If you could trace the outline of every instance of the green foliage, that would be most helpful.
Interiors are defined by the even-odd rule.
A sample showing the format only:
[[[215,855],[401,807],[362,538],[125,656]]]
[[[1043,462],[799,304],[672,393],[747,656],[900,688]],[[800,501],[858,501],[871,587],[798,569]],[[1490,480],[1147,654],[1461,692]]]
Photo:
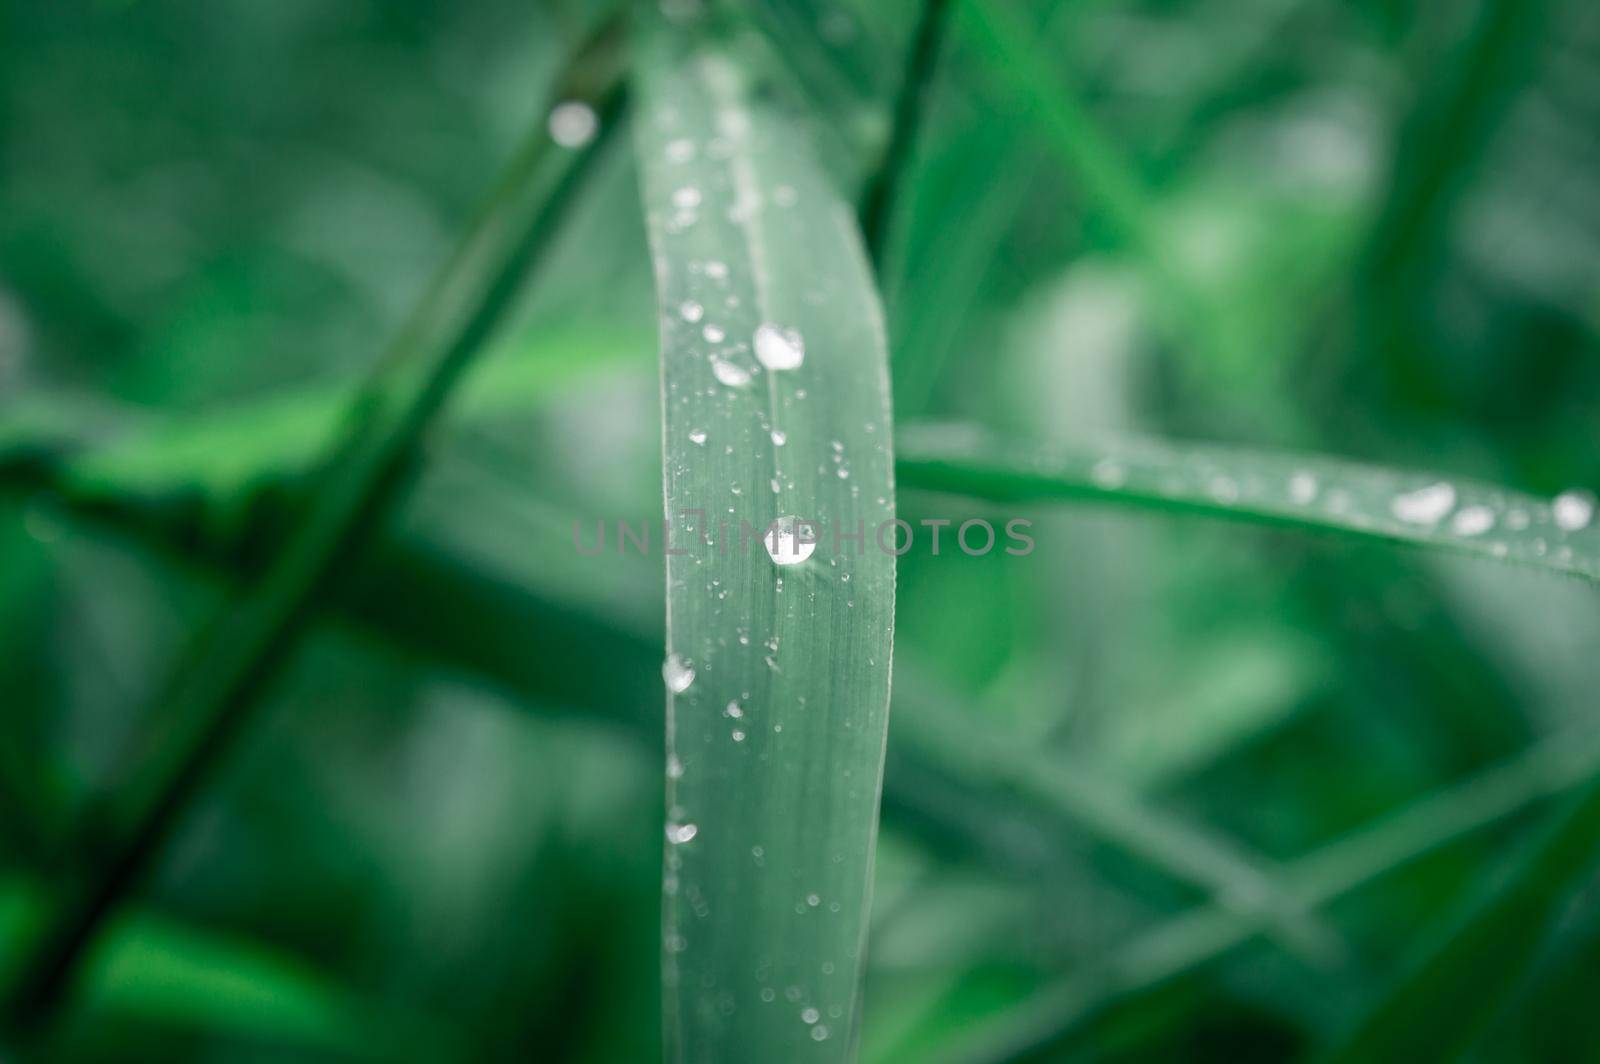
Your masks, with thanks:
[[[1599,27],[1583,0],[1336,4],[1329,0],[1027,4],[998,0],[646,5],[624,36],[606,3],[49,5],[14,4],[0,48],[0,708],[0,978],[9,990],[6,1060],[426,1059],[699,1060],[1569,1059],[1593,1054],[1597,838],[1595,404],[1600,401],[1592,103]],[[758,544],[661,552],[663,501],[758,530],[788,514],[825,522],[813,556],[780,568]],[[959,526],[1027,520],[1031,552],[964,551]],[[915,546],[897,560],[873,549],[876,524],[905,519]],[[768,322],[780,360],[803,339],[800,366],[773,370],[753,349]],[[650,554],[618,548],[617,521],[653,530]],[[866,549],[833,551],[829,531],[861,520]]]

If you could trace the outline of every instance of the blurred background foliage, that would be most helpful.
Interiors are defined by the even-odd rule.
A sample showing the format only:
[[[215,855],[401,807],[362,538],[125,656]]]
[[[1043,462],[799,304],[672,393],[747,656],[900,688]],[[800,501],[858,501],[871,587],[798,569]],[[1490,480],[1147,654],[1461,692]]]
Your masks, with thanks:
[[[1592,716],[1600,606],[1591,588],[1544,574],[1189,518],[1079,507],[1032,510],[1039,550],[1027,558],[914,552],[900,562],[896,686],[863,1049],[866,1061],[921,1061],[977,1031],[973,1059],[1016,1059],[981,1025],[1064,978],[1079,997],[1037,1059],[1288,1059],[1337,1044],[1541,826],[1549,798],[1600,769]],[[954,3],[881,261],[898,418],[959,417],[1056,442],[1135,432],[1318,451],[1487,479],[1542,493],[1600,483],[1600,10],[1589,0],[1103,0],[1017,5]],[[652,518],[660,508],[653,294],[628,137],[611,137],[554,246],[427,441],[401,507],[328,591],[318,623],[143,885],[90,950],[48,1054],[80,1060],[652,1059],[659,1051],[660,558],[577,558],[571,522]],[[140,710],[188,637],[275,546],[294,498],[355,393],[520,141],[545,121],[553,76],[602,7],[580,3],[12,0],[0,15],[0,973],[15,972],[52,900],[83,875],[112,828],[90,815],[179,724]],[[762,0],[749,61],[779,66],[843,181],[858,182],[881,148],[920,5],[910,0]],[[1600,886],[1588,882],[1547,932],[1470,1052],[1482,1060],[1582,1059],[1600,1053]],[[1306,934],[1253,923],[1180,873],[1196,837],[1315,897]],[[906,494],[904,517],[996,515],[975,503]],[[1386,822],[1410,832],[1406,853],[1345,843]],[[1166,826],[1149,834],[1106,810],[1135,808]],[[933,742],[929,720],[985,741]]]

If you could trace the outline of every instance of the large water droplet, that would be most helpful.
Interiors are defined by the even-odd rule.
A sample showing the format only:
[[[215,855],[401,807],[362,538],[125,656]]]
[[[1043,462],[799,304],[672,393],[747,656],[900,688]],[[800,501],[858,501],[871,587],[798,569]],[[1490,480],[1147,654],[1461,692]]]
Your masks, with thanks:
[[[1596,503],[1595,496],[1589,492],[1577,489],[1562,492],[1552,501],[1552,516],[1557,527],[1566,532],[1578,531],[1588,526],[1594,518]]]
[[[757,358],[767,368],[780,371],[797,369],[803,362],[805,353],[803,339],[796,330],[784,330],[771,323],[764,323],[754,332],[754,347]]]
[[[1456,494],[1454,487],[1447,482],[1439,482],[1399,495],[1391,501],[1391,511],[1396,518],[1407,523],[1430,525],[1436,524],[1448,514],[1455,504]]]
[[[713,372],[717,380],[726,386],[740,388],[749,384],[751,377],[748,371],[737,365],[722,359],[715,359],[712,364]]]
[[[674,693],[681,693],[691,686],[695,678],[695,671],[676,654],[671,654],[666,659],[662,668],[663,679],[668,689]]]
[[[698,833],[698,826],[692,823],[680,823],[669,822],[666,826],[666,836],[668,841],[675,845],[685,844],[693,840]]]
[[[797,517],[787,516],[778,518],[767,530],[762,541],[774,563],[783,566],[800,564],[809,559],[815,551],[814,530],[800,522]]]
[[[590,142],[598,132],[598,118],[593,108],[583,101],[566,101],[554,106],[548,117],[548,131],[552,139],[561,146],[574,149],[582,147]]]

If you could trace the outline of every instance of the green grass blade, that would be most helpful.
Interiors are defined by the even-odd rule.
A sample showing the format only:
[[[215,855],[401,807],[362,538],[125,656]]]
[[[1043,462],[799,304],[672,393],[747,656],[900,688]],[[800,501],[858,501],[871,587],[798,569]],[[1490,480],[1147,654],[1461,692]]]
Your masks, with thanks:
[[[869,176],[862,195],[860,215],[862,228],[869,255],[881,276],[893,214],[927,106],[947,24],[950,0],[923,0],[922,11],[913,38],[905,73],[897,95],[889,138],[878,164]]]
[[[743,72],[727,57],[662,30],[642,59],[638,143],[661,309],[665,502],[675,552],[667,556],[668,800],[664,964],[668,1059],[685,1061],[846,1060],[854,1053],[887,714],[894,583],[894,558],[871,543],[873,531],[893,517],[886,353],[877,298],[851,210],[830,188],[793,125],[755,100]],[[819,522],[826,527],[811,559],[779,567],[759,541],[739,544],[741,521],[761,531],[783,516]],[[793,331],[790,348],[757,358],[755,335],[766,324]],[[869,538],[836,551],[832,531],[858,532]],[[802,341],[804,361],[790,369],[780,366]],[[779,543],[779,555],[795,554],[793,535]],[[720,547],[699,541],[708,526]]]
[[[82,993],[76,1007],[80,1029],[134,1022],[354,1059],[397,1059],[425,1044],[444,1052],[444,1030],[417,1017],[402,1017],[341,987],[307,966],[254,942],[204,931],[137,909],[108,928],[102,945],[84,966]],[[0,972],[22,960],[14,951],[28,941],[30,930],[47,913],[45,884],[11,878],[0,883]]]
[[[1050,810],[1100,839],[1182,881],[1207,891],[1226,909],[1259,915],[1286,946],[1316,963],[1326,964],[1344,954],[1336,933],[1316,919],[1283,887],[1277,868],[1196,824],[1161,810],[1099,776],[1093,767],[1054,752],[1025,752],[987,736],[937,693],[929,677],[901,662],[897,665],[895,743],[897,757],[914,756],[919,766],[941,766],[962,785],[981,784],[1008,792],[1019,805]]]
[[[1115,142],[1104,134],[1087,106],[1063,80],[1057,57],[1048,51],[1045,40],[1027,24],[1014,5],[1001,0],[971,0],[960,5],[961,25],[988,60],[980,68],[998,90],[1014,98],[1038,120],[1047,145],[1081,188],[1088,214],[1103,220],[1119,243],[1138,258],[1172,310],[1163,323],[1176,339],[1211,356],[1224,356],[1228,346],[1222,323],[1205,296],[1178,267],[1161,233],[1155,202],[1143,178]]]
[[[1075,447],[1042,447],[1000,438],[970,427],[917,425],[900,433],[897,473],[902,486],[1005,502],[1087,500],[1301,529],[1507,561],[1590,580],[1600,580],[1600,528],[1595,525],[1593,496],[1576,490],[1548,500],[1468,480],[1372,466],[1321,456],[1298,456],[1226,446],[1147,440],[1125,440]]]
[[[349,432],[334,451],[325,478],[259,584],[204,633],[157,697],[156,712],[174,731],[158,755],[141,760],[137,781],[111,801],[109,822],[126,824],[126,833],[80,895],[70,898],[46,933],[14,996],[12,1020],[24,1027],[47,1022],[104,919],[137,884],[211,768],[246,724],[251,710],[303,630],[322,586],[388,502],[416,442],[471,359],[500,322],[532,265],[547,246],[594,148],[572,152],[553,143],[542,127],[519,157],[354,409]],[[584,99],[610,119],[620,99],[614,25],[578,52],[558,88],[560,99]]]
[[[1563,908],[1600,863],[1600,782],[1591,783],[1546,835],[1533,845],[1508,879],[1479,900],[1439,946],[1379,1004],[1347,1041],[1325,1059],[1335,1063],[1410,1061],[1425,1057],[1450,1060],[1469,1050],[1511,994],[1530,973],[1540,948]]]
[[[1499,822],[1531,806],[1584,785],[1600,773],[1600,741],[1591,733],[1561,735],[1544,741],[1507,762],[1407,806],[1287,866],[1282,880],[1306,907],[1322,907],[1456,841]],[[1071,1041],[1113,1006],[1159,988],[1245,944],[1264,929],[1260,917],[1244,917],[1212,905],[1190,912],[1117,949],[1107,962],[1082,975],[1065,978],[974,1030],[972,1036],[940,1059],[945,1064],[1010,1064]]]

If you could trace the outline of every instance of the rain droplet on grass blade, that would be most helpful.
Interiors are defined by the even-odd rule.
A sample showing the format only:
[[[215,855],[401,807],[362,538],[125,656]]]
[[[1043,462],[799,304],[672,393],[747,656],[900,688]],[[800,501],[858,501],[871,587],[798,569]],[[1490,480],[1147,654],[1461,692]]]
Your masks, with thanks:
[[[664,681],[668,689],[675,694],[684,692],[691,686],[695,678],[695,671],[676,654],[668,656],[663,664],[662,673]]]
[[[1596,507],[1596,499],[1592,493],[1577,488],[1560,493],[1552,502],[1552,515],[1557,528],[1567,532],[1579,531],[1588,526],[1593,519]]]
[[[1455,505],[1456,497],[1455,488],[1447,482],[1438,482],[1394,497],[1389,508],[1396,518],[1407,523],[1433,526],[1443,519]]]
[[[666,837],[669,842],[675,845],[685,844],[693,840],[698,833],[698,825],[691,823],[681,823],[669,822],[666,826]]]
[[[701,428],[689,431],[688,436],[691,442],[697,445],[704,445],[708,437],[707,432]]]
[[[713,372],[719,382],[730,387],[741,388],[749,384],[751,378],[748,371],[737,365],[722,359],[715,359],[712,364]]]
[[[766,531],[762,541],[774,563],[780,566],[798,565],[809,559],[815,551],[816,543],[810,527],[792,515],[777,519]]]
[[[719,343],[724,340],[726,335],[724,330],[719,326],[712,324],[708,324],[702,329],[702,334],[707,341],[713,343]]]
[[[803,338],[794,330],[784,330],[771,323],[764,323],[754,332],[754,348],[758,360],[770,370],[783,371],[796,369],[803,363],[805,352]]]
[[[679,312],[684,321],[691,323],[696,323],[703,317],[704,309],[701,304],[693,300],[687,300],[680,305]]]
[[[593,108],[581,101],[565,101],[556,105],[549,114],[547,126],[551,139],[563,147],[574,149],[583,147],[593,139],[598,130],[598,118]]]
[[[1300,506],[1308,505],[1313,502],[1317,494],[1318,486],[1315,476],[1308,472],[1301,471],[1293,474],[1289,482],[1289,496],[1292,502]]]
[[[1489,507],[1481,505],[1474,505],[1461,509],[1452,520],[1451,529],[1455,534],[1466,537],[1480,535],[1492,529],[1495,523],[1495,515]]]

